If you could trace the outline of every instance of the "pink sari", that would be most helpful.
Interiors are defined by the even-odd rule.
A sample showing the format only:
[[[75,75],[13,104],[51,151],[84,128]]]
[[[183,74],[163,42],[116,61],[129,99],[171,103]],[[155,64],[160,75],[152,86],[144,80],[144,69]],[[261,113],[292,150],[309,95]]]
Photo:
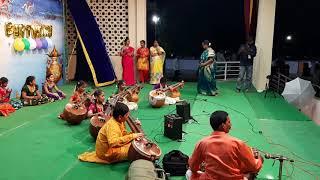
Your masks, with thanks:
[[[135,84],[134,69],[134,59],[133,61],[134,48],[130,47],[125,47],[123,48],[121,53],[122,57],[123,76],[123,78],[124,82],[125,80],[126,85],[133,85]]]

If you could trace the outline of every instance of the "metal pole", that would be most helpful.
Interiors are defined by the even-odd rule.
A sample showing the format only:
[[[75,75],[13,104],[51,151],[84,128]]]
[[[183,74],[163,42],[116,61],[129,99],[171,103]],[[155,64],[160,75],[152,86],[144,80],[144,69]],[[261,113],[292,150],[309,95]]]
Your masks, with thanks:
[[[155,34],[154,35],[155,39],[153,40],[158,40],[156,39],[157,29],[157,23],[155,23]]]
[[[282,171],[283,163],[283,159],[279,159],[280,163],[279,170],[279,180],[283,179],[282,178]]]

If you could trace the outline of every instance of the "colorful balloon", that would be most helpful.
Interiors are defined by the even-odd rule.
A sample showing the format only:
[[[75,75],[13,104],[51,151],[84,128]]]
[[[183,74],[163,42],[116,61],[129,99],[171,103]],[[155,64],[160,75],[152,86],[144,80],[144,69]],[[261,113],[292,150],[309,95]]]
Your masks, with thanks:
[[[24,48],[25,50],[29,50],[30,48],[30,41],[29,43],[28,39],[24,38],[22,40],[25,46]]]
[[[37,46],[36,41],[33,39],[32,38],[28,38],[30,45],[29,49],[32,50],[34,50]]]
[[[42,49],[47,49],[48,47],[48,43],[46,39],[45,38],[41,38],[42,45]]]
[[[36,40],[35,38],[36,44],[36,48],[40,50],[41,48],[42,50],[42,41],[41,40],[37,38]]]
[[[51,39],[47,37],[45,39],[47,40],[48,44],[48,48],[53,48],[53,43]]]
[[[17,38],[14,40],[14,44],[13,45],[15,50],[19,52],[23,51],[25,47],[24,43],[21,38]]]

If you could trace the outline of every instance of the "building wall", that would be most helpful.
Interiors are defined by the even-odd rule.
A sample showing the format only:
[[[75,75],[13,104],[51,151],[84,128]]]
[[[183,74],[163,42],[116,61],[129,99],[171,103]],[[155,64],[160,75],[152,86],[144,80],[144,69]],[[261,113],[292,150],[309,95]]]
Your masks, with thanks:
[[[26,77],[32,75],[36,77],[36,81],[40,88],[45,79],[48,56],[47,55],[53,48],[44,49],[25,50],[21,52],[16,52],[13,46],[14,42],[14,38],[11,34],[8,38],[5,34],[5,23],[10,22],[14,24],[33,25],[52,25],[53,29],[51,39],[58,52],[63,54],[60,58],[60,62],[64,60],[64,27],[63,6],[62,2],[54,0],[38,1],[34,1],[29,5],[30,1],[26,0],[7,1],[7,0],[0,4],[0,77],[4,76],[9,79],[9,87],[13,89],[12,97],[19,93],[25,81]]]
[[[119,55],[120,50],[122,46],[122,43],[126,37],[129,37],[131,41],[131,45],[135,48],[138,47],[139,39],[146,39],[146,0],[87,0],[89,6],[93,13],[98,24],[103,38],[105,42],[105,45],[112,62],[116,75],[118,79],[122,79],[122,69],[121,58]],[[67,20],[66,23],[67,41],[68,51],[69,57],[73,53],[77,53],[72,49],[75,47],[76,33],[72,17],[68,9],[66,11]],[[69,58],[69,63],[75,63],[75,55],[70,57]],[[71,67],[68,71],[74,71]],[[72,75],[68,74],[71,78],[72,80]]]

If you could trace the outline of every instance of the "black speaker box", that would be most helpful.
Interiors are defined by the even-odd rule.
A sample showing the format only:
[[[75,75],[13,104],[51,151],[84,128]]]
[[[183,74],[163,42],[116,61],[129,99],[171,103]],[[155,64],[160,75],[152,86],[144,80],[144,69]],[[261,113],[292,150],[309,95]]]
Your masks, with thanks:
[[[185,101],[180,101],[182,102],[178,102],[176,105],[176,111],[177,115],[181,116],[185,124],[189,119],[192,119],[190,112],[190,103]]]
[[[177,116],[179,115],[174,114],[164,115],[164,136],[165,136],[173,140],[183,139],[182,138],[182,127],[183,121],[182,117]]]

